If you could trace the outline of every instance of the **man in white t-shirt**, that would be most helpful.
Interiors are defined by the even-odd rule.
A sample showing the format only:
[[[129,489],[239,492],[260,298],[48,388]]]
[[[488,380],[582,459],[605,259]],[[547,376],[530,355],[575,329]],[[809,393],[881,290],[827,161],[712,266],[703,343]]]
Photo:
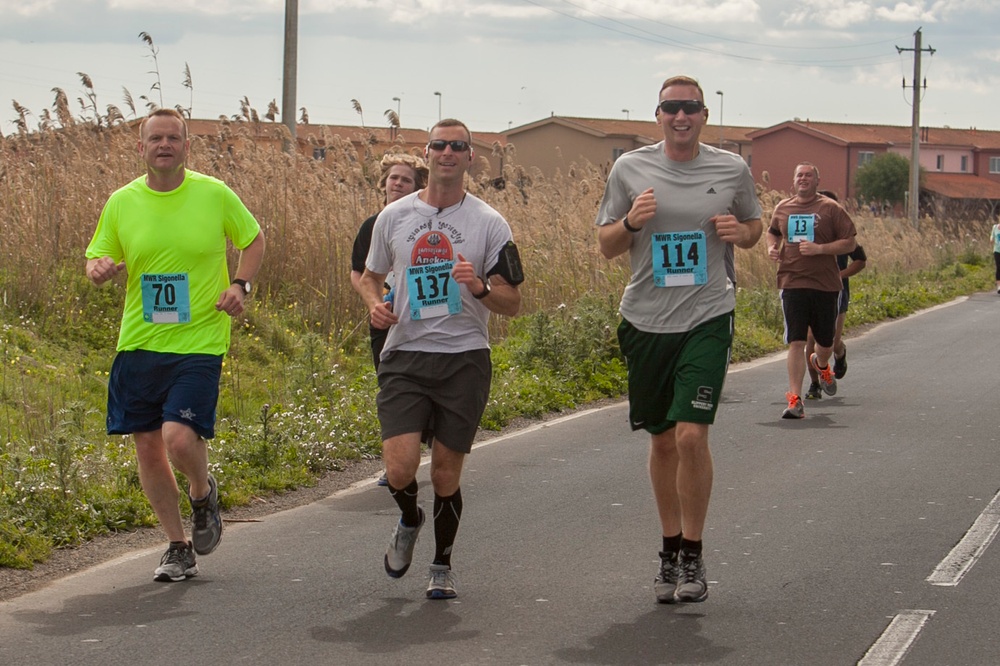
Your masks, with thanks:
[[[378,371],[379,393],[377,401],[388,487],[401,512],[383,561],[388,576],[399,579],[407,572],[425,516],[417,501],[421,435],[433,422],[430,475],[434,493],[433,517],[436,547],[426,596],[431,599],[450,599],[458,595],[450,558],[462,511],[460,476],[488,399],[492,372],[487,329],[490,312],[514,317],[520,306],[521,266],[508,224],[498,212],[465,190],[465,176],[474,158],[469,130],[462,122],[448,118],[434,125],[425,151],[429,170],[427,187],[389,204],[377,217],[360,289],[374,328],[389,328]],[[391,271],[396,275],[392,307],[382,297],[384,277]]]

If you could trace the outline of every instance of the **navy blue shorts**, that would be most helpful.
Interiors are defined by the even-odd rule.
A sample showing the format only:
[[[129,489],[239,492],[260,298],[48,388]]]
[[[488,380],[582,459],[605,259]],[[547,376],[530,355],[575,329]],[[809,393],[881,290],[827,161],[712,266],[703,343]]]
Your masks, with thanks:
[[[223,356],[203,354],[177,354],[135,350],[119,352],[113,363],[109,379],[107,418],[107,434],[128,434],[159,430],[166,421],[178,422],[191,427],[201,438],[213,439]]]
[[[845,285],[838,298],[838,314],[843,314],[847,312],[849,308],[850,296],[850,292],[849,285],[847,285],[845,280]]]

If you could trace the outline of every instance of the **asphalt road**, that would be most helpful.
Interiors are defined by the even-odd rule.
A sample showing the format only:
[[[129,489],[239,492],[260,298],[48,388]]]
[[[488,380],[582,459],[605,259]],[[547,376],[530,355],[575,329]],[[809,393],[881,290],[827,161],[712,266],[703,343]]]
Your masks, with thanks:
[[[201,576],[171,585],[151,581],[162,549],[138,552],[0,605],[0,664],[418,664],[675,664],[983,666],[1000,663],[997,599],[1000,595],[1000,556],[991,541],[1000,518],[997,401],[1000,390],[992,360],[1000,325],[1000,296],[983,294],[872,330],[849,343],[849,371],[837,396],[806,404],[806,420],[781,421],[786,370],[783,355],[732,369],[724,403],[711,436],[717,477],[705,543],[711,595],[704,604],[657,606],[652,591],[660,536],[646,473],[647,436],[627,429],[625,404],[581,413],[485,443],[472,452],[463,479],[464,515],[454,558],[460,597],[450,602],[425,600],[426,570],[433,552],[433,529],[423,532],[411,572],[398,581],[384,575],[381,558],[398,511],[385,490],[367,482],[319,502],[269,517],[261,523],[230,525],[217,553],[200,559]],[[432,499],[425,466],[419,476],[425,509]]]

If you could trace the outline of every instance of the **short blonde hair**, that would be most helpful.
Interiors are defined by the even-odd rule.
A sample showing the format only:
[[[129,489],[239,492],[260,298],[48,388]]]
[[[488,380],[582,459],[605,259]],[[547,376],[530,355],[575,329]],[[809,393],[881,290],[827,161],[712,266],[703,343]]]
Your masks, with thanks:
[[[380,164],[381,174],[378,185],[381,191],[385,191],[389,172],[392,167],[398,165],[403,165],[409,167],[414,173],[414,177],[416,190],[423,189],[426,185],[428,174],[428,168],[423,158],[406,153],[388,153],[383,156]]]
[[[704,92],[698,81],[694,78],[682,75],[677,76],[673,76],[665,80],[661,87],[660,91],[661,95],[666,88],[673,86],[688,86],[695,87],[699,92],[701,96],[701,101],[705,103]]]
[[[188,137],[188,129],[186,121],[184,117],[180,112],[173,108],[166,107],[162,107],[153,110],[140,122],[140,138],[142,137],[147,121],[154,117],[172,117],[180,121],[183,131],[183,137],[186,141]]]

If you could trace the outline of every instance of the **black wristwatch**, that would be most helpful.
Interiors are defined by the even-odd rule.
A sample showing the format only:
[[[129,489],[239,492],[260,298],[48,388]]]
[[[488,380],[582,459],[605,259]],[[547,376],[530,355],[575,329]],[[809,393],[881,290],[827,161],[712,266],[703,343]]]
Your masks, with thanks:
[[[631,233],[637,233],[641,231],[641,228],[634,227],[629,223],[627,214],[622,220],[623,227]]]
[[[232,280],[231,284],[235,284],[239,286],[243,292],[245,297],[251,293],[252,287],[251,283],[249,281],[237,278]]]
[[[480,278],[484,285],[483,291],[477,294],[473,294],[473,297],[478,300],[483,299],[491,293],[491,286],[488,278]]]

